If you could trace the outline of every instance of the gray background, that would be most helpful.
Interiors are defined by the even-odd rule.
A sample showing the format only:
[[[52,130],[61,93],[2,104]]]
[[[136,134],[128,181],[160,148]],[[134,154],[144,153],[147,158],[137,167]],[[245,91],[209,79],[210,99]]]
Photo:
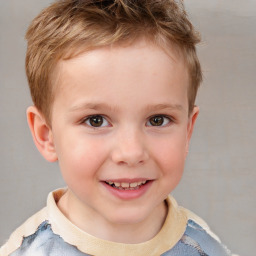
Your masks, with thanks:
[[[256,245],[256,207],[255,168],[256,122],[255,118],[256,106],[255,100],[256,96],[255,77],[256,73],[256,0],[185,0],[188,12],[196,27],[201,31],[203,40],[198,49],[204,72],[204,81],[199,93],[197,102],[201,110],[194,134],[183,180],[174,193],[180,204],[194,211],[207,221],[210,226],[221,238],[224,243],[234,252],[244,256],[250,256],[255,255]],[[26,122],[25,110],[31,103],[24,70],[24,62],[26,46],[24,35],[27,27],[32,18],[44,7],[48,5],[49,0],[0,0],[0,112],[1,118],[0,129],[1,133],[0,138],[1,177],[0,184],[0,245],[8,238],[9,234],[29,216],[44,206],[48,192],[64,184],[58,170],[57,164],[47,163],[39,154],[33,144]]]

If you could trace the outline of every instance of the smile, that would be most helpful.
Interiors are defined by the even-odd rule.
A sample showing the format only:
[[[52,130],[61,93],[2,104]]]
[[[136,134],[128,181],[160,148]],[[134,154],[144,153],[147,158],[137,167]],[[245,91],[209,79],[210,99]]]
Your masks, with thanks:
[[[130,200],[137,199],[141,197],[150,190],[155,181],[155,180],[143,178],[139,178],[141,179],[126,179],[110,180],[106,180],[102,181],[103,186],[105,187],[106,191],[110,192],[113,196],[119,199],[124,200]]]
[[[131,183],[123,182],[118,182],[106,181],[104,182],[114,188],[116,188],[122,190],[134,190],[138,189],[143,185],[147,183],[146,179],[145,181],[135,182]]]

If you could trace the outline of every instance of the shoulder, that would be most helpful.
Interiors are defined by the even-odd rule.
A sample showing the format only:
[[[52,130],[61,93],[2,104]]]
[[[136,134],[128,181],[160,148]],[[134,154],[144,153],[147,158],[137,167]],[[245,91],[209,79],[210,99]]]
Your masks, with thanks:
[[[66,190],[57,190],[49,194],[47,202],[47,206],[35,214],[13,232],[9,239],[4,246],[0,248],[0,256],[23,256],[34,255],[32,256],[41,255],[50,255],[54,256],[61,255],[66,255],[83,256],[88,255],[81,252],[74,246],[65,242],[59,234],[53,231],[53,224],[61,225],[61,223],[56,216],[57,207],[55,201],[59,199]]]
[[[23,241],[23,237],[28,237],[35,233],[41,223],[47,219],[47,213],[46,208],[44,208],[32,216],[13,232],[6,243],[0,248],[0,256],[4,256],[8,255],[14,251],[18,248],[19,248]]]
[[[211,237],[220,243],[221,242],[218,236],[213,232],[211,230],[207,223],[200,217],[191,211],[182,207],[180,207],[182,211],[184,211],[187,217],[188,221],[187,225],[187,229],[192,229],[200,231],[204,230],[205,233],[210,237]]]
[[[42,255],[53,255],[51,256],[65,255],[84,256],[87,255],[81,252],[74,246],[70,245],[63,240],[59,235],[53,233],[51,225],[48,221],[43,221],[38,227],[34,233],[30,235],[23,238],[20,246],[14,251],[9,254],[2,254],[5,255],[13,256]]]
[[[205,221],[201,218],[192,212],[182,207],[178,206],[175,200],[171,197],[171,202],[173,202],[178,211],[182,212],[183,215],[186,216],[187,221],[185,231],[180,239],[176,245],[169,251],[162,255],[165,256],[183,255],[214,256],[216,255],[221,256],[231,256],[231,253],[224,244],[222,244],[218,236],[213,233]]]

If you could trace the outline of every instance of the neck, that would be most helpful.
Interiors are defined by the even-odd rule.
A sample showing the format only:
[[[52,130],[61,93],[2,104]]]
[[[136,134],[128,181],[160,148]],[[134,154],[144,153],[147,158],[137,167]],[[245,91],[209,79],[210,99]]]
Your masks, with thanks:
[[[114,223],[104,218],[95,211],[85,210],[82,206],[74,205],[74,200],[70,198],[70,193],[67,192],[60,200],[58,203],[58,207],[62,212],[71,222],[84,231],[89,234],[101,239],[119,243],[132,244],[142,243],[151,239],[160,231],[163,225],[167,215],[167,206],[165,202],[163,202],[154,209],[146,218],[141,221],[134,223]]]

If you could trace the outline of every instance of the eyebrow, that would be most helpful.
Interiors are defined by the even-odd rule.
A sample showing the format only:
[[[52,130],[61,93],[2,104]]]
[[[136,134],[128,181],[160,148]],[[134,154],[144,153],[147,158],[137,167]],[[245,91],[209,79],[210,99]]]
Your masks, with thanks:
[[[157,104],[155,105],[147,105],[146,108],[147,111],[157,111],[166,109],[170,110],[174,110],[183,111],[184,109],[184,107],[182,105],[178,104]]]
[[[86,109],[97,110],[109,110],[115,112],[117,111],[118,107],[116,106],[112,106],[108,104],[104,103],[84,103],[77,105],[73,106],[70,108],[70,112],[79,111]]]
[[[117,112],[119,108],[117,107],[119,106],[112,106],[108,104],[104,103],[84,103],[77,105],[73,106],[70,108],[70,112],[80,111],[85,109],[98,110],[107,110],[113,112]],[[183,111],[184,109],[184,107],[182,105],[178,104],[153,104],[151,105],[147,105],[145,108],[145,110],[150,112],[154,111],[167,110],[174,110]]]

